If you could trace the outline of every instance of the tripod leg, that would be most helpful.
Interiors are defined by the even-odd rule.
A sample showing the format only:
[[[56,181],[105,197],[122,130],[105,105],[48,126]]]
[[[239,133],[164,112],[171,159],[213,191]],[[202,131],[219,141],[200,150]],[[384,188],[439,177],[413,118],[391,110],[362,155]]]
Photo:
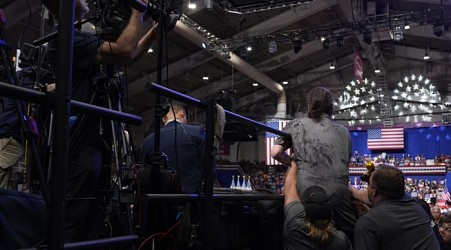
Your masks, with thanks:
[[[133,233],[133,225],[131,217],[131,210],[129,202],[124,196],[129,195],[126,190],[123,189],[122,181],[123,175],[123,161],[120,156],[119,149],[119,143],[117,139],[117,131],[116,127],[120,129],[119,133],[122,135],[120,137],[121,141],[121,145],[124,146],[123,151],[124,155],[127,151],[125,145],[126,143],[125,136],[122,130],[124,125],[115,121],[111,120],[111,124],[113,141],[113,150],[116,167],[116,173],[118,193],[119,202],[119,206],[125,205],[127,216],[127,221],[129,233]],[[107,94],[108,104],[110,109],[114,109],[114,105],[110,94]],[[117,103],[118,107],[117,110],[122,110]]]
[[[49,191],[43,169],[42,167],[40,155],[37,149],[36,143],[32,135],[28,138],[31,148],[31,152],[35,160],[36,165],[40,182],[41,182],[42,191],[42,195],[43,195],[48,205],[49,197]],[[7,78],[10,83],[17,86],[18,80],[14,67],[11,61],[7,59],[10,58],[4,46],[0,45],[0,57],[5,68],[5,74]],[[30,134],[32,130],[30,122],[28,118],[24,114],[24,110],[25,110],[23,102],[16,100],[15,102],[18,118],[21,123],[21,127],[24,134]],[[0,31],[1,29],[0,39],[4,37],[4,31],[0,21]]]
[[[53,140],[53,110],[50,115],[50,119],[48,136],[47,145],[49,149],[49,152],[48,171],[47,179],[49,182],[52,174],[52,168],[53,150],[52,142]]]

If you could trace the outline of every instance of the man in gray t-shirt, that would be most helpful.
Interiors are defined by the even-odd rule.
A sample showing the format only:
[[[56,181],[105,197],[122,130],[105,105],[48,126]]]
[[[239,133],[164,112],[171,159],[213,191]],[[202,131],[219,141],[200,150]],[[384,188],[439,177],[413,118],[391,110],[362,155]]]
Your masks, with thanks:
[[[309,91],[307,98],[308,110],[308,117],[302,118],[296,118],[289,122],[283,130],[291,136],[278,138],[271,150],[272,157],[285,165],[289,165],[290,157],[283,152],[292,147],[298,170],[297,185],[298,192],[302,194],[309,186],[318,185],[324,188],[329,196],[334,195],[332,200],[334,209],[333,219],[337,229],[344,231],[352,241],[353,232],[357,218],[355,209],[352,204],[348,185],[349,181],[349,165],[352,149],[352,145],[349,132],[346,128],[334,122],[331,118],[333,111],[333,98],[330,91],[320,86]]]

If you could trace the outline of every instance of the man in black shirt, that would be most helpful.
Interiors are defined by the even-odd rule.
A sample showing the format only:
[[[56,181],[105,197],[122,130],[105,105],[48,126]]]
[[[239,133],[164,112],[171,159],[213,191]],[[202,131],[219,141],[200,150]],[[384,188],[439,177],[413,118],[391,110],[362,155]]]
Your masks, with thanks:
[[[404,176],[401,170],[397,168],[385,165],[379,165],[371,176],[368,190],[360,193],[353,189],[353,195],[358,198],[373,205],[369,211],[358,219],[354,233],[354,245],[355,249],[367,249],[365,250],[380,249],[406,250],[415,249],[440,249],[439,245],[431,226],[431,220],[422,207],[414,199],[404,199]],[[364,194],[367,194],[366,199]]]
[[[67,200],[65,229],[64,236],[65,241],[76,241],[92,239],[97,236],[87,234],[87,226],[92,223],[92,219],[87,215],[95,215],[92,211],[94,203],[91,198],[94,196],[103,158],[104,159],[112,154],[107,151],[110,147],[109,138],[111,129],[104,127],[99,117],[89,116],[84,116],[77,114],[72,114],[76,121],[74,127],[75,133],[71,133],[71,140],[66,195]],[[156,37],[154,33],[156,24],[148,31],[144,32],[143,13],[132,8],[131,14],[127,24],[116,41],[102,41],[96,35],[81,31],[77,26],[74,32],[72,80],[72,87],[71,91],[72,99],[88,103],[100,104],[91,100],[96,90],[96,85],[93,78],[98,75],[100,70],[100,65],[131,65],[145,55],[153,43]],[[80,22],[89,11],[87,0],[75,0],[75,19]],[[48,52],[49,64],[54,72],[56,72],[57,40],[49,41]],[[59,0],[42,0],[54,18],[57,26],[60,19],[59,10]],[[147,5],[147,0],[143,0],[143,5]],[[56,89],[59,83],[56,82]]]

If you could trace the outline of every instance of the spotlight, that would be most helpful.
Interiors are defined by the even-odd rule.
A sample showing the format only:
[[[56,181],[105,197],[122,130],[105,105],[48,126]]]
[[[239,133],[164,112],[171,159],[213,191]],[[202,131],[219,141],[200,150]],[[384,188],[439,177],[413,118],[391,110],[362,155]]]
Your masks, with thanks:
[[[370,45],[372,42],[372,34],[369,30],[365,30],[363,33],[363,41],[368,44]]]
[[[247,46],[246,49],[248,52],[252,51],[253,47],[252,49],[252,46]]]
[[[329,38],[324,38],[324,40],[322,42],[323,48],[326,49],[330,46],[330,42]]]
[[[209,46],[210,45],[206,42],[202,42],[201,44],[202,48],[207,49]]]
[[[329,68],[332,70],[335,69],[335,63],[333,62],[331,63]]]
[[[208,75],[205,75],[201,78],[205,81],[208,81],[209,79]]]
[[[426,52],[424,55],[423,59],[425,60],[429,60],[430,58],[428,53]]]
[[[272,41],[268,43],[268,52],[271,53],[276,53],[277,51],[277,45],[275,41]]]
[[[252,86],[257,87],[259,84],[256,82],[255,81],[252,85]]]
[[[374,72],[377,74],[381,72],[379,68],[375,68]]]
[[[392,29],[391,35],[392,39],[396,41],[401,41],[403,38],[403,31],[398,27],[393,30]]]
[[[283,85],[287,85],[288,83],[288,81],[283,81],[282,83]]]
[[[299,52],[302,48],[302,40],[298,38],[297,38],[293,41],[293,45],[294,53],[297,53],[295,54],[299,53]]]
[[[187,7],[190,9],[196,9],[197,7],[195,2],[191,1],[190,0]]]
[[[336,43],[338,47],[342,47],[344,44],[344,39],[341,37],[337,37],[337,39]]]
[[[433,26],[433,34],[437,36],[437,37],[441,37],[443,33],[443,25],[441,21],[439,20],[437,20]]]

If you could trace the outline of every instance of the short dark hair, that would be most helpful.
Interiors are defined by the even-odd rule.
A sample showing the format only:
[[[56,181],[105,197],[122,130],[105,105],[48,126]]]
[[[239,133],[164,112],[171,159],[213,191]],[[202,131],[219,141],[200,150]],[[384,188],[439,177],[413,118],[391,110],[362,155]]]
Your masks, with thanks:
[[[446,215],[442,222],[443,223],[451,223],[451,215],[447,215],[447,217]]]
[[[182,111],[186,112],[186,110],[184,106],[180,103],[176,102],[171,102],[173,103],[169,103],[166,105],[162,105],[165,106],[166,106],[166,111],[165,115],[167,115],[169,113],[176,113]]]
[[[307,97],[308,109],[308,117],[314,119],[315,121],[319,121],[323,113],[328,115],[331,116],[333,112],[333,99],[332,94],[328,89],[321,87],[316,87],[309,92]]]
[[[405,194],[405,186],[404,175],[400,169],[387,165],[382,165],[377,166],[376,171],[372,175],[372,181],[371,185],[376,186],[379,194],[383,195],[387,200],[394,199],[401,199]]]

